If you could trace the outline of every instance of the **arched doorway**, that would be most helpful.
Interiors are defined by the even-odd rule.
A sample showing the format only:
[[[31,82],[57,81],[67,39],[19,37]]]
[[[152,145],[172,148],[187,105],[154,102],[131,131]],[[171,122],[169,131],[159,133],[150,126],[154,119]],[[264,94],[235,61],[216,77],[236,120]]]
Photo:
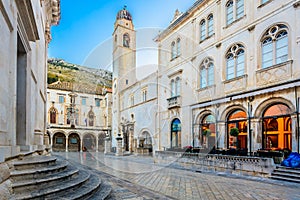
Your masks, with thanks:
[[[104,152],[105,146],[105,142],[106,134],[104,132],[100,132],[102,133],[99,133],[98,138],[98,151],[100,152]]]
[[[247,116],[246,112],[240,109],[238,109],[233,111],[228,115],[227,120],[227,144],[228,148],[241,149],[247,150]],[[239,133],[238,136],[239,137],[231,136],[230,133],[232,128],[237,128]]]
[[[149,153],[151,153],[153,148],[152,143],[152,139],[150,133],[147,131],[143,131],[139,138],[139,147],[141,148],[148,149],[149,151]]]
[[[278,103],[279,104],[274,104],[266,108],[263,114],[262,123],[263,130],[262,131],[262,148],[265,149],[287,149],[291,150],[292,148],[291,129],[291,110],[288,106],[284,104]]]
[[[173,120],[171,124],[171,132],[170,143],[171,148],[180,148],[181,146],[181,121],[177,118]]]
[[[216,130],[215,125],[216,121],[214,116],[211,114],[207,114],[202,120],[200,124],[200,129],[199,140],[202,146],[202,147],[211,149],[213,148],[215,144]]]
[[[68,138],[68,150],[71,152],[76,152],[80,151],[80,138],[78,134],[76,133],[71,133]]]
[[[53,151],[66,151],[66,137],[64,133],[58,132],[53,135],[52,148]]]
[[[83,141],[83,151],[96,151],[96,139],[94,135],[90,134],[86,134],[85,136],[84,134]]]

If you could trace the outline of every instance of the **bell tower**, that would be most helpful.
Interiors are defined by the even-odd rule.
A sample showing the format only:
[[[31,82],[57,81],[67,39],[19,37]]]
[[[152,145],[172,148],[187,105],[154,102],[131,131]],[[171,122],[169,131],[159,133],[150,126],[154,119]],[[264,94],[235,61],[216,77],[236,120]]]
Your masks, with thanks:
[[[113,75],[114,83],[116,80],[120,91],[126,88],[136,82],[136,34],[132,20],[132,17],[125,5],[124,8],[117,13],[116,20],[114,25],[113,40]]]
[[[125,5],[124,8],[117,13],[116,20],[114,25],[113,40],[113,94],[112,129],[112,145],[116,147],[116,137],[123,135],[121,129],[120,108],[120,99],[124,90],[136,82],[136,34],[132,20],[132,17]]]

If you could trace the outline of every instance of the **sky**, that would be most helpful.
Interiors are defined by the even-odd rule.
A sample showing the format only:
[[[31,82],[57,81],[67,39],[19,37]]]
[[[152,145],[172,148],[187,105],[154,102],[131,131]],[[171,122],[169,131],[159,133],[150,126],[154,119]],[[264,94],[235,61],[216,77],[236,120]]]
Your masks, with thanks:
[[[96,68],[101,68],[110,70],[112,60],[111,56],[112,52],[112,42],[111,38],[113,31],[117,12],[122,9],[126,5],[128,10],[132,16],[134,25],[137,32],[137,48],[144,49],[143,47],[151,47],[155,45],[152,39],[157,35],[158,31],[164,29],[169,25],[173,18],[175,10],[177,9],[184,13],[196,0],[86,0],[82,1],[76,0],[61,0],[61,19],[59,25],[51,27],[52,40],[49,45],[49,58],[59,58],[71,63]],[[146,65],[155,64],[155,52],[148,49],[144,51],[140,50],[137,56],[137,65]],[[151,56],[152,60],[148,60]]]

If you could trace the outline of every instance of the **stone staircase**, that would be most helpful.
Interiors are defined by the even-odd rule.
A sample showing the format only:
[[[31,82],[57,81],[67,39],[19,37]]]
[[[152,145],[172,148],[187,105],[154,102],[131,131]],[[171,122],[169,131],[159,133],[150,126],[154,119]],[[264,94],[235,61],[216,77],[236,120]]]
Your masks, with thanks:
[[[275,170],[271,173],[271,178],[274,179],[278,180],[291,182],[300,183],[300,168],[292,168],[280,166],[277,166]]]
[[[21,160],[11,161],[11,172],[10,177],[12,184],[14,199],[20,200],[31,199],[78,199],[82,200],[101,199],[109,199],[111,191],[111,186],[103,182],[99,176],[87,170],[83,170],[68,163],[68,161],[52,156],[29,156]]]

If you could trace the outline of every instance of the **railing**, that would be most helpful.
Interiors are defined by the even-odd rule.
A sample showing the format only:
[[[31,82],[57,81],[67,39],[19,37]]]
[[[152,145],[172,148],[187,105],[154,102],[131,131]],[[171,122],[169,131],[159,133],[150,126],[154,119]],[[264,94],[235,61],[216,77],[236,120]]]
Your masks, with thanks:
[[[180,107],[181,105],[181,97],[179,96],[174,96],[176,97],[172,97],[168,99],[167,98],[168,103],[168,107],[169,109],[177,107]]]
[[[238,173],[242,175],[269,176],[275,167],[275,165],[272,158],[253,157],[243,156],[221,155],[216,154],[196,153],[179,152],[165,151],[156,151],[155,154],[157,161],[163,163],[168,163],[175,166],[191,170],[200,171],[215,171],[231,173],[235,174]]]

